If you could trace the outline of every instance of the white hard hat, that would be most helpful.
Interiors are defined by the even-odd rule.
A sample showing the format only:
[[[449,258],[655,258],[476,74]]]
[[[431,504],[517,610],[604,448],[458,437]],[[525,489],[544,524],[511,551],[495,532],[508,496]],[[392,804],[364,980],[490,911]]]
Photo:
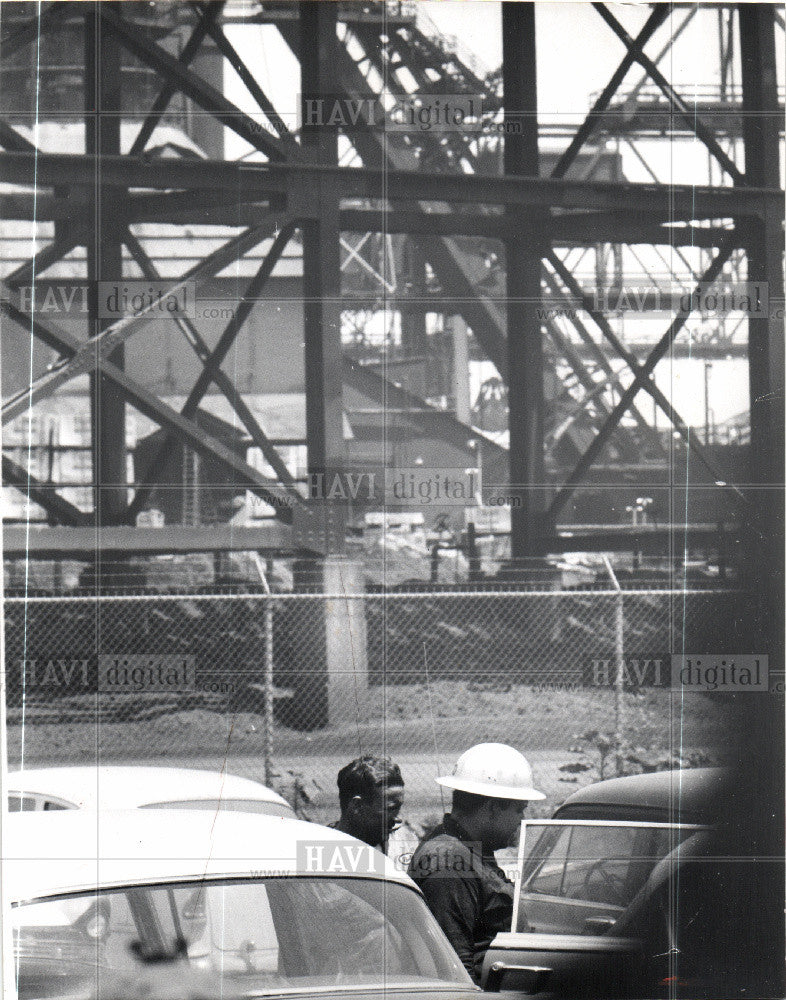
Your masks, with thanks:
[[[477,795],[528,801],[545,799],[546,795],[534,788],[532,768],[526,758],[511,746],[497,743],[483,743],[472,747],[460,756],[451,775],[436,778],[437,783],[446,787]]]

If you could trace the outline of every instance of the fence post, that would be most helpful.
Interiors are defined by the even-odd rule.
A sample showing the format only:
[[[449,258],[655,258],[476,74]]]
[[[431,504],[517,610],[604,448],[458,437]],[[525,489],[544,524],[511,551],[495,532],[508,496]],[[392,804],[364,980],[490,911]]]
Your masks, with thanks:
[[[273,634],[273,604],[270,587],[264,567],[258,553],[253,554],[265,595],[264,602],[264,675],[263,679],[264,693],[264,762],[265,784],[270,787],[272,782],[273,774],[272,758],[273,754],[274,694],[274,657]]]
[[[265,598],[264,626],[265,638],[264,675],[264,752],[265,784],[271,787],[272,777],[273,735],[274,707],[274,672],[273,649],[273,612],[272,599],[268,593]]]
[[[614,725],[615,767],[617,776],[622,775],[622,742],[624,722],[623,718],[624,674],[624,621],[623,592],[614,572],[608,557],[604,555],[604,562],[616,594],[615,599],[615,674],[614,697]]]

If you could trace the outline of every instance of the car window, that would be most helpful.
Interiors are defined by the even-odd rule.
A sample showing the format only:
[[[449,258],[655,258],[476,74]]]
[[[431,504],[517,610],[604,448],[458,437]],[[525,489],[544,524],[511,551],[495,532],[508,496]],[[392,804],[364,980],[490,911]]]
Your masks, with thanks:
[[[61,810],[75,808],[72,804],[62,800],[53,799],[39,794],[32,794],[10,793],[8,797],[8,806],[9,812],[21,812],[42,810],[44,811]]]
[[[126,976],[138,967],[138,954],[176,953],[180,941],[193,968],[217,978],[221,992],[236,994],[345,986],[434,985],[472,988],[467,975],[419,895],[409,887],[377,879],[291,876],[240,880],[210,880],[203,883],[143,886],[38,901],[15,908],[13,916],[14,943],[18,969],[20,999],[70,996],[97,976],[111,993],[113,977]]]
[[[565,827],[544,831],[529,857],[528,876],[526,880],[527,891],[551,895],[561,895],[566,860],[571,838],[571,827]]]
[[[518,902],[513,930],[523,930],[533,926],[540,933],[587,933],[591,920],[605,920],[597,927],[608,929],[641,890],[656,864],[697,828],[693,827],[636,822],[561,821],[525,821],[522,828],[523,848],[516,888]]]
[[[580,827],[570,829],[570,839],[564,871],[561,893],[564,897],[626,906],[639,887],[628,882],[628,872],[635,853],[637,841],[641,841],[641,831],[634,828],[597,827]],[[642,852],[647,848],[641,843]]]
[[[35,811],[37,807],[37,801],[35,797],[26,795],[14,794],[9,794],[8,799],[8,808],[9,812],[16,812]]]

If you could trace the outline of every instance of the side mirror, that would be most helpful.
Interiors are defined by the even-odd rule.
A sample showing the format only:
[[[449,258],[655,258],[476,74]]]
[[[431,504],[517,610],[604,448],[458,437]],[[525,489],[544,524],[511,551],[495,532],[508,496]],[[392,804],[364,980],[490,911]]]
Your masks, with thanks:
[[[540,993],[546,989],[552,972],[551,968],[539,966],[508,963],[501,960],[495,960],[491,964],[486,975],[482,977],[481,986],[486,992],[499,992],[506,974],[514,980],[506,984],[506,989],[531,994]]]

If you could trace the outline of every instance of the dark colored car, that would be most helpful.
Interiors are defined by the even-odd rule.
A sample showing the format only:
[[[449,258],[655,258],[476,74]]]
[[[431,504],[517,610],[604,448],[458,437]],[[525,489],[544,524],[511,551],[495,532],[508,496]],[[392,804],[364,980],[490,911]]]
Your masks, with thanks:
[[[485,959],[482,982],[485,990],[511,990],[547,997],[591,997],[676,996],[710,996],[718,988],[714,972],[703,967],[695,931],[705,926],[707,914],[700,912],[706,898],[694,888],[721,861],[713,856],[713,824],[724,797],[724,771],[706,768],[640,775],[603,781],[575,792],[557,809],[552,819],[523,822],[512,932],[497,935]]]
[[[630,820],[707,824],[715,822],[724,784],[729,778],[722,768],[698,768],[670,771],[664,771],[606,780],[586,786],[572,794],[554,813],[553,819],[589,819]]]

